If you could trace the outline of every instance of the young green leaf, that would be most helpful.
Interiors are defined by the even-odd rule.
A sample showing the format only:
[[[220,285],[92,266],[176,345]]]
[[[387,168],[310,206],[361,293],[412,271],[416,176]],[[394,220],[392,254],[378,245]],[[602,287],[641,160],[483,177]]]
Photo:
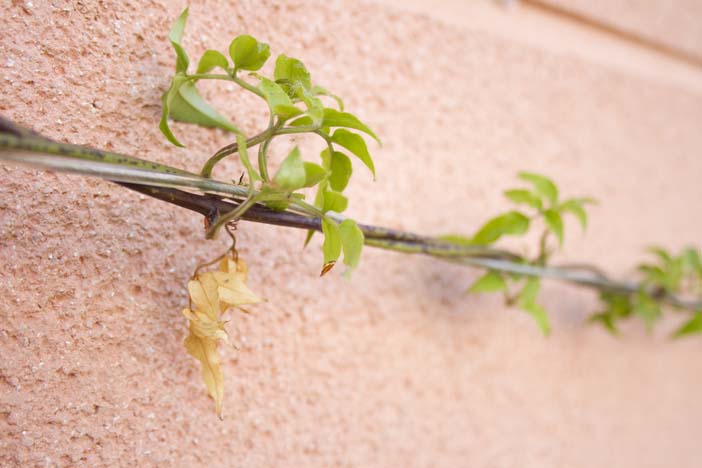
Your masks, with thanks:
[[[517,305],[531,315],[535,320],[544,335],[548,335],[550,332],[550,326],[547,313],[543,308],[535,302],[540,288],[540,278],[530,277],[523,288],[520,292],[517,298]]]
[[[310,74],[305,66],[300,60],[281,54],[277,57],[274,72],[274,79],[279,83],[287,90],[291,97],[298,96],[301,90],[310,90],[312,85]]]
[[[372,173],[375,178],[375,170],[373,161],[368,150],[364,139],[358,134],[340,128],[335,131],[331,138],[331,141],[347,149],[361,160]]]
[[[587,215],[583,205],[584,205],[583,201],[579,199],[569,199],[563,203],[559,206],[558,211],[563,212],[569,212],[575,216],[579,221],[584,231],[587,227]]]
[[[342,127],[355,129],[363,132],[374,138],[379,143],[381,143],[378,137],[371,129],[352,114],[344,112],[340,112],[331,108],[324,108],[324,116],[322,124],[323,127]]]
[[[633,306],[633,312],[640,316],[646,324],[648,330],[650,330],[653,324],[661,315],[661,309],[659,303],[654,300],[645,290],[640,289],[636,297],[636,301]]]
[[[325,213],[331,211],[338,213],[345,211],[348,205],[348,200],[345,196],[340,193],[328,190],[324,192],[324,202],[322,210]]]
[[[163,108],[161,121],[159,127],[166,137],[174,144],[178,146],[183,146],[174,136],[170,130],[167,119],[169,116],[175,120],[199,125],[205,127],[217,127],[235,133],[242,133],[239,129],[208,105],[198,92],[196,86],[184,75],[179,73],[174,76],[170,87],[162,97]]]
[[[661,285],[666,283],[666,272],[660,267],[656,265],[646,264],[641,264],[637,266],[637,270],[644,275],[644,281],[648,284],[657,285]]]
[[[662,247],[658,246],[650,246],[647,250],[657,256],[661,261],[664,265],[668,265],[673,259],[672,255],[668,251]]]
[[[270,56],[270,50],[269,45],[258,41],[250,35],[239,35],[231,41],[229,48],[229,53],[234,63],[235,69],[255,71],[260,69],[265,63]]]
[[[507,290],[507,284],[501,274],[496,271],[489,271],[473,283],[467,291],[469,293],[488,293]]]
[[[683,258],[687,268],[694,272],[698,277],[702,278],[702,259],[699,252],[693,248],[685,248],[681,256]]]
[[[520,291],[518,296],[517,303],[520,307],[525,304],[534,303],[538,295],[540,288],[540,279],[535,277],[529,277],[521,291]]]
[[[210,71],[215,67],[219,67],[226,70],[229,64],[227,59],[223,54],[216,50],[208,49],[202,56],[198,64],[196,72],[197,74],[206,73]]]
[[[322,167],[314,163],[308,162],[304,162],[305,176],[305,182],[304,187],[311,187],[317,184],[325,178],[329,173]]]
[[[558,197],[558,189],[552,180],[542,175],[526,172],[520,172],[518,175],[519,178],[528,182],[532,183],[537,193],[550,202],[552,206],[556,204]]]
[[[261,77],[259,88],[264,95],[265,98],[273,115],[276,115],[286,120],[302,113],[302,110],[294,106],[294,105],[287,93],[275,82],[264,77]]]
[[[311,117],[307,115],[303,115],[294,120],[290,122],[289,123],[288,125],[292,127],[310,126],[314,123]]]
[[[546,311],[543,307],[536,303],[527,303],[529,304],[524,304],[520,307],[532,316],[536,322],[544,336],[548,336],[550,333],[550,325],[548,315]]]
[[[306,92],[302,92],[302,101],[306,104],[307,108],[307,114],[310,118],[312,124],[310,125],[321,126],[323,118],[323,114],[324,110],[323,103],[317,98],[307,94]]]
[[[507,213],[491,219],[475,234],[472,240],[472,244],[485,245],[490,244],[504,235],[522,235],[528,230],[530,221],[528,217],[517,211],[511,211]]]
[[[690,335],[702,333],[702,311],[698,311],[694,313],[693,317],[684,324],[674,333],[673,337],[678,338]]]
[[[519,204],[524,204],[532,207],[537,210],[541,210],[542,206],[541,199],[533,193],[527,190],[523,189],[514,189],[505,191],[504,194],[508,199],[514,203]]]
[[[552,209],[549,209],[543,212],[545,222],[549,230],[555,235],[558,240],[562,247],[564,234],[562,217],[558,212]]]
[[[324,236],[324,241],[322,247],[323,251],[325,268],[322,273],[325,273],[329,269],[328,265],[333,265],[340,256],[342,248],[342,243],[340,230],[338,224],[326,217],[322,217],[322,228]]]
[[[316,231],[311,229],[307,231],[305,239],[303,246],[303,250],[308,245],[314,235]]]
[[[332,155],[330,164],[331,168],[329,182],[332,189],[338,192],[342,192],[346,187],[352,174],[352,165],[349,157],[340,152],[335,151]]]
[[[611,334],[615,336],[619,335],[619,331],[616,325],[616,316],[608,312],[600,312],[602,313],[593,314],[588,318],[588,322],[593,323],[598,323],[604,326]]]
[[[345,219],[339,226],[343,249],[344,259],[344,264],[348,267],[347,274],[358,266],[364,242],[364,235],[354,220],[349,219]]]
[[[288,191],[293,191],[305,186],[306,180],[306,172],[304,163],[300,155],[299,149],[295,147],[284,160],[281,165],[273,180],[275,184],[282,189]]]
[[[175,136],[170,129],[168,122],[169,109],[169,105],[168,101],[171,90],[173,87],[173,83],[171,83],[170,89],[163,93],[161,98],[162,106],[162,112],[161,119],[159,123],[159,129],[168,140],[169,141],[176,146],[181,147],[185,147]]]
[[[336,101],[340,111],[344,111],[344,105],[342,99],[338,96],[330,92],[326,89],[322,87],[317,85],[313,85],[311,91],[313,95],[322,95],[330,97]]]
[[[630,297],[625,294],[620,294],[608,292],[600,293],[600,299],[605,303],[607,312],[606,313],[610,314],[617,319],[629,317],[632,312],[632,306]]]
[[[175,50],[177,56],[176,67],[176,73],[185,73],[189,65],[189,58],[181,43],[188,16],[188,8],[186,7],[173,25],[168,34],[168,38]]]

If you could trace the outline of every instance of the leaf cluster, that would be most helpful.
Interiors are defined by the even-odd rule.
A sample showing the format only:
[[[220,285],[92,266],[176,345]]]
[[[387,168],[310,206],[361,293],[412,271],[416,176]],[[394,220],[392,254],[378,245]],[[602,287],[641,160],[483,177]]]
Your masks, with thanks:
[[[592,198],[572,198],[560,200],[558,187],[551,179],[543,175],[529,172],[520,172],[517,177],[528,184],[527,188],[522,187],[506,190],[503,195],[518,207],[490,219],[469,238],[451,236],[443,237],[464,244],[490,246],[504,236],[523,236],[539,223],[543,226],[539,246],[539,253],[533,264],[545,265],[551,252],[548,245],[549,235],[556,238],[558,247],[562,246],[564,238],[563,214],[570,214],[576,217],[584,230],[587,226],[586,205],[596,203]],[[550,328],[547,313],[536,301],[540,287],[540,279],[535,277],[527,278],[523,275],[502,273],[495,271],[488,271],[485,275],[479,278],[467,291],[474,293],[503,292],[507,304],[516,306],[527,312],[533,317],[544,334],[549,334]],[[516,293],[510,293],[510,283],[519,289]]]
[[[214,166],[226,156],[237,153],[248,175],[249,197],[232,214],[213,223],[208,233],[211,238],[223,224],[238,219],[252,204],[261,203],[275,210],[284,210],[292,206],[309,214],[321,217],[324,237],[323,248],[324,259],[323,274],[331,268],[343,253],[348,272],[358,265],[364,240],[362,233],[353,219],[339,219],[338,215],[348,208],[348,198],[343,193],[349,183],[353,170],[351,158],[356,157],[375,176],[375,166],[362,133],[380,142],[373,130],[354,115],[345,111],[342,100],[325,88],[314,83],[310,73],[301,60],[282,54],[276,57],[272,77],[266,77],[260,72],[271,56],[270,46],[249,35],[239,35],[232,40],[228,49],[228,56],[216,50],[206,50],[199,60],[194,75],[188,72],[190,59],[182,44],[188,13],[187,7],[173,25],[168,37],[176,53],[175,73],[168,89],[162,96],[162,116],[159,128],[173,145],[183,146],[170,129],[169,119],[209,127],[215,127],[234,134],[236,142],[220,150],[204,165],[201,174],[210,178]],[[203,99],[197,88],[197,83],[202,80],[223,80],[232,82],[261,98],[269,109],[269,126],[257,135],[247,136],[242,130]],[[293,148],[273,175],[269,175],[268,148],[273,139],[280,135],[311,133],[321,138],[323,145],[318,162],[306,161],[297,147]],[[304,190],[315,187],[316,191],[313,205],[306,204]],[[252,161],[248,152],[258,145],[258,161]],[[328,107],[323,98],[331,98],[337,107]],[[310,230],[305,245],[313,236]]]
[[[702,298],[702,269],[701,252],[693,248],[686,248],[676,255],[661,247],[655,246],[648,249],[653,259],[638,265],[637,270],[641,277],[640,285],[635,294],[623,294],[612,292],[604,292],[600,294],[602,310],[590,317],[591,322],[600,323],[615,335],[619,333],[618,324],[621,320],[633,317],[638,317],[643,320],[649,330],[663,316],[662,297],[680,295]],[[675,338],[696,334],[702,334],[702,309],[698,309],[673,334]],[[682,312],[686,310],[679,305],[671,304],[672,309]]]

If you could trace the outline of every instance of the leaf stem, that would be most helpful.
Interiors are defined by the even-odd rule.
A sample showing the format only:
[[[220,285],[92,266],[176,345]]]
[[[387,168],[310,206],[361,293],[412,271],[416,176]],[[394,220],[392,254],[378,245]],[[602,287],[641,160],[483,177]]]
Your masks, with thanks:
[[[255,94],[265,100],[265,96],[262,91],[253,85],[240,78],[234,74],[230,75],[231,81],[233,81],[243,88]]]
[[[215,74],[201,73],[199,74],[187,75],[186,79],[190,81],[195,80],[204,79],[219,80],[234,81],[230,75],[224,74]]]

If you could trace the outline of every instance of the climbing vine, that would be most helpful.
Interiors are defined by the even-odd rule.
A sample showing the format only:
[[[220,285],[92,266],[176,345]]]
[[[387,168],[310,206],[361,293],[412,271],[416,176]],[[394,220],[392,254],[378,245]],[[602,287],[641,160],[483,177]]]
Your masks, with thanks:
[[[231,310],[247,311],[246,307],[262,301],[247,285],[247,266],[237,253],[231,228],[239,219],[307,230],[306,246],[315,232],[323,234],[321,275],[328,273],[342,256],[347,275],[358,267],[364,245],[407,253],[430,255],[439,259],[486,270],[466,291],[470,293],[500,293],[506,305],[516,307],[531,315],[545,336],[551,332],[548,313],[538,299],[542,279],[555,279],[594,289],[600,294],[601,306],[590,318],[591,323],[600,324],[616,335],[620,321],[639,317],[649,329],[670,309],[687,315],[673,337],[702,334],[702,265],[700,249],[691,247],[674,254],[660,247],[650,248],[651,259],[638,265],[636,281],[617,281],[592,265],[555,266],[551,256],[565,243],[568,218],[576,219],[583,230],[588,226],[588,208],[598,202],[588,197],[563,197],[555,182],[544,175],[526,172],[517,175],[523,185],[503,192],[514,208],[487,221],[470,236],[451,234],[433,237],[362,224],[342,215],[350,203],[344,192],[352,177],[354,157],[375,177],[375,167],[364,135],[380,144],[378,136],[362,120],[345,110],[343,100],[315,82],[302,60],[281,54],[276,57],[272,77],[260,72],[271,56],[270,46],[246,34],[233,38],[226,54],[216,50],[206,50],[193,68],[183,43],[188,12],[184,10],[167,35],[175,51],[175,72],[162,98],[162,115],[159,127],[166,138],[175,146],[184,146],[169,126],[172,120],[221,129],[232,134],[232,143],[215,151],[197,174],[143,159],[102,150],[57,142],[0,117],[0,158],[34,167],[100,177],[136,191],[204,215],[206,238],[211,239],[223,228],[232,238],[232,247],[209,263],[196,268],[188,284],[189,306],[182,311],[190,326],[185,349],[201,363],[203,381],[221,418],[224,395],[224,380],[219,355],[219,344],[229,343],[224,316]],[[268,126],[249,136],[204,100],[196,85],[203,80],[222,80],[234,83],[245,93],[256,95],[269,111]],[[273,172],[269,159],[270,144],[275,138],[312,133],[320,142],[319,156],[310,157],[294,147]],[[213,169],[226,157],[238,157],[246,172],[236,183],[213,179]],[[521,255],[495,246],[503,237],[531,235],[538,239],[533,256]],[[305,200],[310,189],[315,193],[312,203]]]

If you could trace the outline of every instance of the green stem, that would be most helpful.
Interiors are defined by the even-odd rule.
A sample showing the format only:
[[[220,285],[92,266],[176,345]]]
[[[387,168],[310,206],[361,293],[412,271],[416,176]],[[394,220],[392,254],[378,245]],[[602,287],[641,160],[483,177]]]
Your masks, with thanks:
[[[246,144],[249,149],[275,136],[294,134],[309,132],[309,128],[305,127],[295,127],[281,128],[275,126],[269,128],[262,132],[247,140]],[[200,173],[201,177],[211,177],[214,167],[223,159],[228,156],[237,152],[239,147],[236,142],[225,146],[218,150],[203,166]]]
[[[230,75],[224,74],[212,74],[203,73],[199,74],[187,75],[187,80],[197,80],[202,79],[219,80],[234,81]]]
[[[260,193],[257,195],[249,195],[249,197],[235,209],[227,213],[217,216],[214,222],[207,230],[205,238],[209,239],[214,238],[219,228],[228,223],[239,219],[250,208],[263,198]]]
[[[211,177],[212,172],[217,163],[226,157],[237,152],[239,147],[237,143],[235,142],[224,147],[219,150],[206,162],[201,170],[200,175],[207,178]],[[274,129],[269,127],[269,128],[262,132],[247,140],[245,145],[249,148],[253,147],[270,138],[273,134]]]
[[[233,74],[230,78],[232,82],[233,81],[245,89],[255,94],[265,100],[265,96],[260,89]]]

